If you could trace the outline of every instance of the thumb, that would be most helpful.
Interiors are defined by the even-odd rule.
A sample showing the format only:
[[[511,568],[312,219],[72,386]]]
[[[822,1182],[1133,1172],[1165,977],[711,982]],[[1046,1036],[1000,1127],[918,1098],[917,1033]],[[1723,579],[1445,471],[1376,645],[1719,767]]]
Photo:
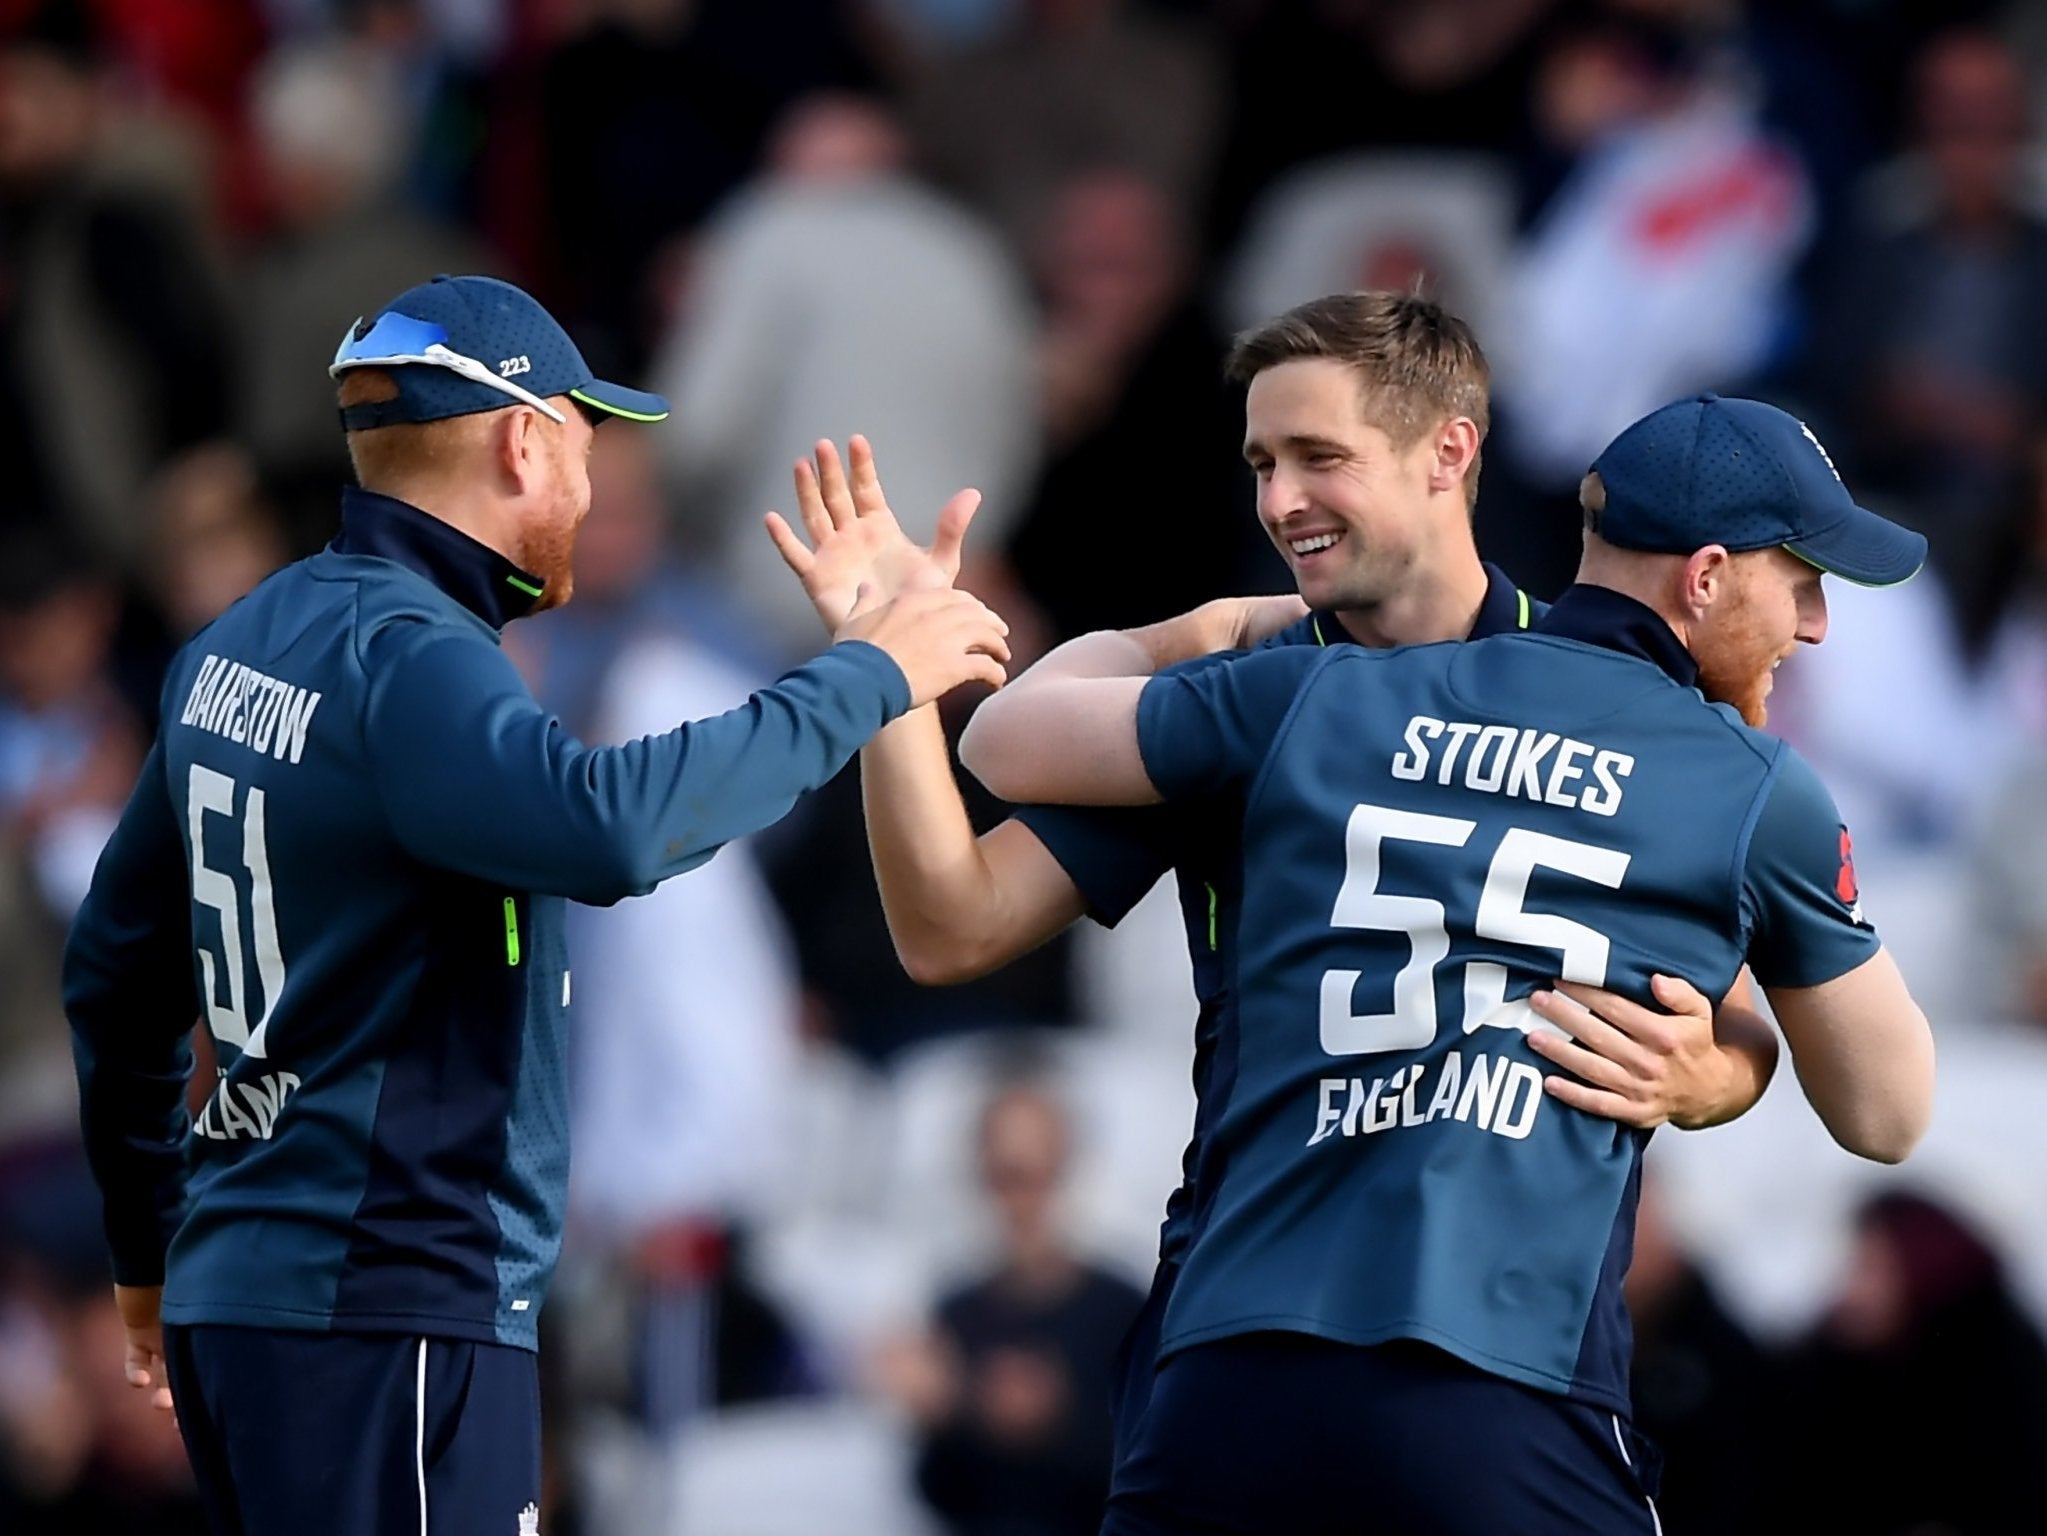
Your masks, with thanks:
[[[981,493],[971,488],[956,493],[941,510],[931,551],[933,558],[951,574],[956,576],[961,561],[963,541],[970,523],[982,501]]]
[[[846,616],[849,621],[865,616],[882,606],[878,584],[870,580],[862,580],[857,586],[853,603]]]

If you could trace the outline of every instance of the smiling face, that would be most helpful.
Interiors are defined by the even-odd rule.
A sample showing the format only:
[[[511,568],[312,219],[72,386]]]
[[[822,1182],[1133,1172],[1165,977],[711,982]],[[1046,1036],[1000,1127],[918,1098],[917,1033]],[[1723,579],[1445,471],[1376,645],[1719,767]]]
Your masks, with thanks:
[[[1371,611],[1399,591],[1428,548],[1432,520],[1442,514],[1434,493],[1440,476],[1435,432],[1424,432],[1404,447],[1367,420],[1359,375],[1350,366],[1327,358],[1285,362],[1258,373],[1248,388],[1244,455],[1257,477],[1257,505],[1261,524],[1288,564],[1303,599],[1316,609]]]
[[[1727,589],[1694,626],[1688,643],[1699,664],[1699,687],[1708,699],[1733,705],[1751,727],[1764,726],[1775,667],[1801,644],[1819,644],[1827,631],[1827,612],[1820,571],[1780,547],[1733,555],[1729,560]]]

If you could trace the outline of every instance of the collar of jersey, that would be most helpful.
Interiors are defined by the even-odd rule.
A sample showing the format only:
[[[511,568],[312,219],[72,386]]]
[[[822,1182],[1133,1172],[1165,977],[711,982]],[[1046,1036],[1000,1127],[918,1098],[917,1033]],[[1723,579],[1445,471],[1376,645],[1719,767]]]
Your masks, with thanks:
[[[1528,629],[1546,610],[1546,605],[1532,602],[1502,569],[1490,562],[1483,562],[1488,584],[1468,639],[1476,639]],[[1333,641],[1346,641],[1350,638],[1336,611],[1316,611],[1275,638],[1278,643],[1313,643],[1326,646]]]
[[[370,556],[394,561],[427,579],[496,629],[531,612],[544,590],[543,581],[447,523],[397,498],[350,487],[344,489],[341,532],[330,547],[337,553]]]
[[[1684,687],[1697,686],[1698,663],[1659,614],[1642,603],[1613,589],[1581,584],[1569,587],[1534,626],[1537,631],[1601,646],[1652,662]]]

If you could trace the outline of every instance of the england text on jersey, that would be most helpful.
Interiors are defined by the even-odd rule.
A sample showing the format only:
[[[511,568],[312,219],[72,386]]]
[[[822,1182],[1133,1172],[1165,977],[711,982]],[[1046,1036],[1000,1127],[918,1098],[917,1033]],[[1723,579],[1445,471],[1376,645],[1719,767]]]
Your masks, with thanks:
[[[245,664],[208,653],[200,665],[180,716],[180,723],[202,729],[282,761],[298,764],[304,749],[307,731],[322,694],[258,672]]]

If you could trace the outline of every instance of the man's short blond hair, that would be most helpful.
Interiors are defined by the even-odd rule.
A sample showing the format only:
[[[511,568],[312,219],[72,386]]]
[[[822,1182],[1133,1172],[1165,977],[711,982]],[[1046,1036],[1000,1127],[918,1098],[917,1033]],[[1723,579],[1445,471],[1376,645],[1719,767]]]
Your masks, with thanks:
[[[386,491],[439,479],[462,466],[488,431],[493,411],[418,423],[402,423],[346,432],[346,444],[358,483],[366,490]],[[382,403],[397,398],[400,389],[388,371],[375,368],[353,368],[338,380],[338,405],[344,410],[359,404]]]
[[[1490,367],[1469,325],[1434,301],[1415,294],[1376,290],[1330,295],[1304,303],[1236,336],[1226,361],[1226,374],[1232,381],[1248,385],[1259,373],[1292,361],[1323,359],[1343,364],[1359,376],[1364,421],[1384,431],[1397,447],[1406,448],[1447,419],[1466,416],[1477,426],[1481,445],[1489,428]],[[1466,496],[1475,502],[1480,464],[1476,455],[1466,479]]]

